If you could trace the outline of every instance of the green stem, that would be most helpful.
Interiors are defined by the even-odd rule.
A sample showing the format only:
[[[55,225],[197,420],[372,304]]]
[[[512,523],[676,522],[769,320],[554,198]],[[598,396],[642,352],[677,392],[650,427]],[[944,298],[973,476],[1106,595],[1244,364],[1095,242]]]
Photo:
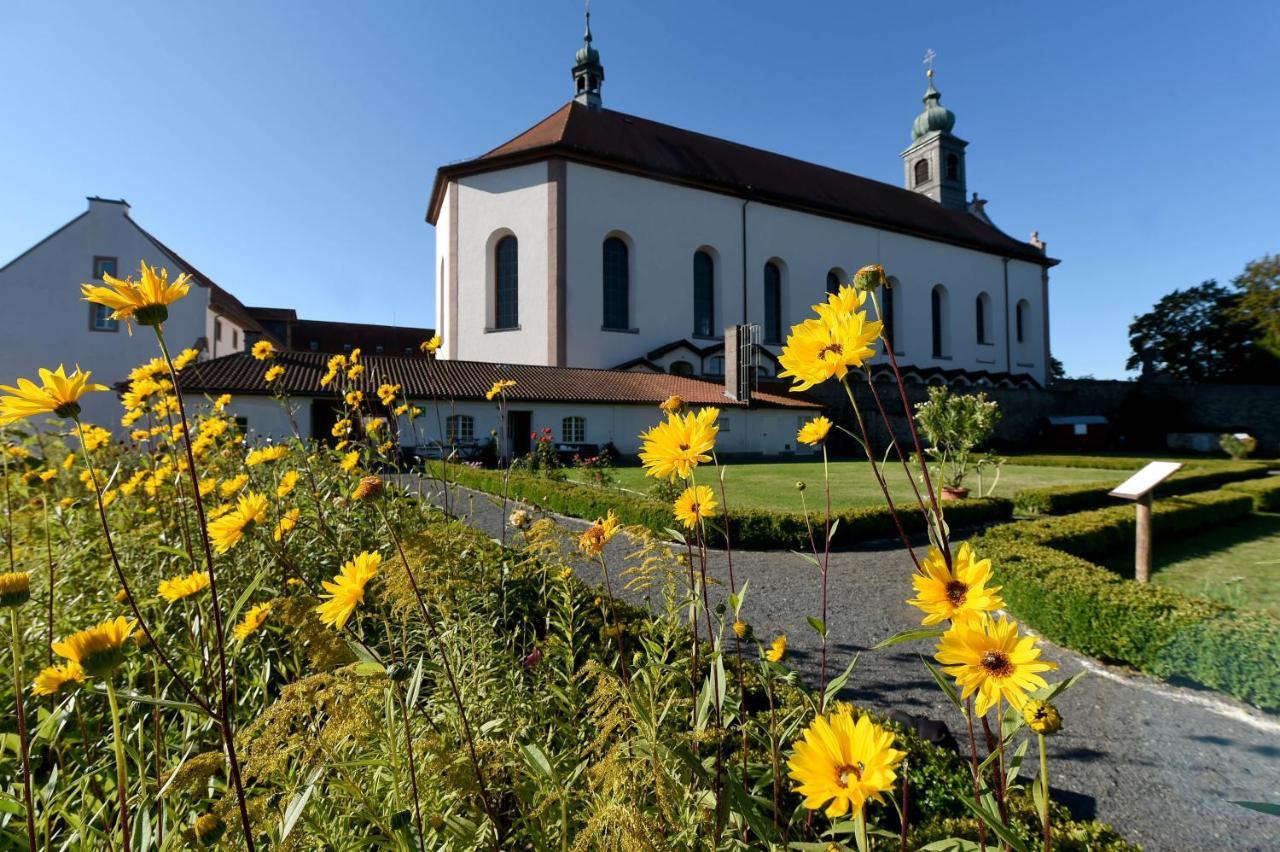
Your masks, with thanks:
[[[1050,852],[1051,846],[1050,813],[1050,801],[1046,743],[1044,734],[1038,733],[1039,758],[1040,762],[1040,782],[1042,786],[1043,800],[1042,818],[1044,842],[1043,847],[1045,852]]]
[[[12,641],[11,647],[13,663],[16,706],[23,775],[27,833],[31,851],[38,849],[34,817],[34,804],[31,777],[29,736],[26,725],[20,648],[21,638],[16,607],[11,611]]]
[[[120,825],[122,841],[122,849],[127,851],[131,848],[130,843],[127,784],[127,767],[121,727],[119,705],[113,680],[108,676],[106,683],[113,729],[113,741],[117,774],[117,782],[120,811]]]

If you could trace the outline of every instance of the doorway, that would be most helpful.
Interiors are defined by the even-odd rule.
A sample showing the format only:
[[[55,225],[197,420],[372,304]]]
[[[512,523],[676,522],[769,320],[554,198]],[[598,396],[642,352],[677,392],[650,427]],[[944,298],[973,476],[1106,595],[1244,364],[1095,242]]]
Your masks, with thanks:
[[[511,459],[518,459],[528,454],[531,449],[532,412],[527,410],[509,410],[507,414],[507,443]]]

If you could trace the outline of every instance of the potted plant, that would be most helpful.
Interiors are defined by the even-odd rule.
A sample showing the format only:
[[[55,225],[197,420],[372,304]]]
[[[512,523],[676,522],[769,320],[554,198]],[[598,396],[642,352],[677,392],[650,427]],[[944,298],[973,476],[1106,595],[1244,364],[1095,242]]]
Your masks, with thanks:
[[[1257,442],[1255,438],[1246,432],[1222,434],[1220,438],[1220,447],[1234,460],[1243,460],[1256,450]]]
[[[976,464],[975,449],[990,438],[1000,417],[997,402],[987,399],[984,393],[973,395],[953,395],[946,387],[934,386],[929,389],[929,400],[916,405],[916,419],[929,444],[925,451],[935,462],[934,470],[940,480],[943,499],[964,499],[971,492],[964,484],[965,478]]]

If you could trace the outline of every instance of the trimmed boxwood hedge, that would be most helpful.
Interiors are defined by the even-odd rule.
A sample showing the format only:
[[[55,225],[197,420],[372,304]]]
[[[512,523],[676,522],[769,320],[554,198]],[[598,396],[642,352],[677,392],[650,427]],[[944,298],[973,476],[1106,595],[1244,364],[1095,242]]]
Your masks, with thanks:
[[[1086,484],[1071,486],[1051,486],[1019,490],[1014,495],[1013,499],[1017,513],[1030,515],[1061,513],[1094,508],[1114,503],[1115,499],[1108,494],[1118,483]],[[1264,463],[1242,462],[1215,462],[1208,465],[1190,465],[1169,477],[1157,490],[1157,495],[1182,494],[1221,486],[1230,482],[1266,477],[1269,467]]]
[[[1269,476],[1264,478],[1226,484],[1222,486],[1223,490],[1239,493],[1247,494],[1253,499],[1255,512],[1280,512],[1280,476]]]
[[[560,514],[587,519],[601,517],[612,509],[624,524],[641,526],[659,533],[675,525],[670,505],[648,497],[578,483],[562,482],[512,472],[507,485],[509,496]],[[803,514],[760,510],[733,509],[731,513],[730,532],[734,546],[755,549],[808,549],[809,535]],[[832,538],[832,546],[845,546],[897,537],[897,529],[887,507],[873,506],[845,510],[838,513],[839,522]],[[943,511],[951,528],[973,527],[1008,520],[1012,517],[1012,501],[1000,497],[949,502]],[[497,471],[450,465],[448,479],[464,486],[494,494],[502,494],[503,474]],[[926,530],[924,514],[917,507],[898,510],[908,534]],[[440,476],[440,464],[432,462],[433,475]],[[820,526],[814,532],[820,541],[822,533]],[[812,518],[821,525],[821,515]]]

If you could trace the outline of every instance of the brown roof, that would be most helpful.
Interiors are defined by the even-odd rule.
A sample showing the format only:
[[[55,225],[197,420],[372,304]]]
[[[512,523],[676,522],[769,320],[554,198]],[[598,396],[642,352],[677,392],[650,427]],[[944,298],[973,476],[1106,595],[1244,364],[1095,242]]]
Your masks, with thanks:
[[[1049,265],[1057,263],[1030,244],[1019,241],[966,211],[946,208],[925,196],[892,185],[774,153],[610,110],[593,110],[572,101],[519,136],[477,158],[440,168],[436,177],[427,214],[428,222],[436,223],[447,184],[458,177],[555,157],[673,182],[972,248],[977,250]]]
[[[435,332],[431,328],[309,320],[300,320],[290,323],[290,346],[297,350],[327,353],[340,353],[348,351],[347,347],[360,348],[370,354],[375,354],[380,345],[387,354],[401,354],[409,350],[415,355],[420,355],[419,345],[433,336]]]
[[[657,404],[676,394],[690,404],[740,408],[748,406],[724,396],[724,384],[691,377],[609,370],[446,360],[362,353],[361,362],[365,364],[364,389],[368,395],[384,382],[402,385],[402,394],[413,399],[482,400],[495,381],[512,378],[518,383],[506,393],[512,402],[564,402]],[[243,352],[193,364],[181,373],[180,381],[183,391],[213,394],[229,393],[260,394],[268,392],[262,377],[268,365]],[[281,351],[274,362],[284,366],[283,389],[295,396],[327,396],[333,390],[319,385],[329,356],[318,352]],[[822,406],[806,397],[782,392],[760,392],[752,396],[752,407],[815,409]]]

